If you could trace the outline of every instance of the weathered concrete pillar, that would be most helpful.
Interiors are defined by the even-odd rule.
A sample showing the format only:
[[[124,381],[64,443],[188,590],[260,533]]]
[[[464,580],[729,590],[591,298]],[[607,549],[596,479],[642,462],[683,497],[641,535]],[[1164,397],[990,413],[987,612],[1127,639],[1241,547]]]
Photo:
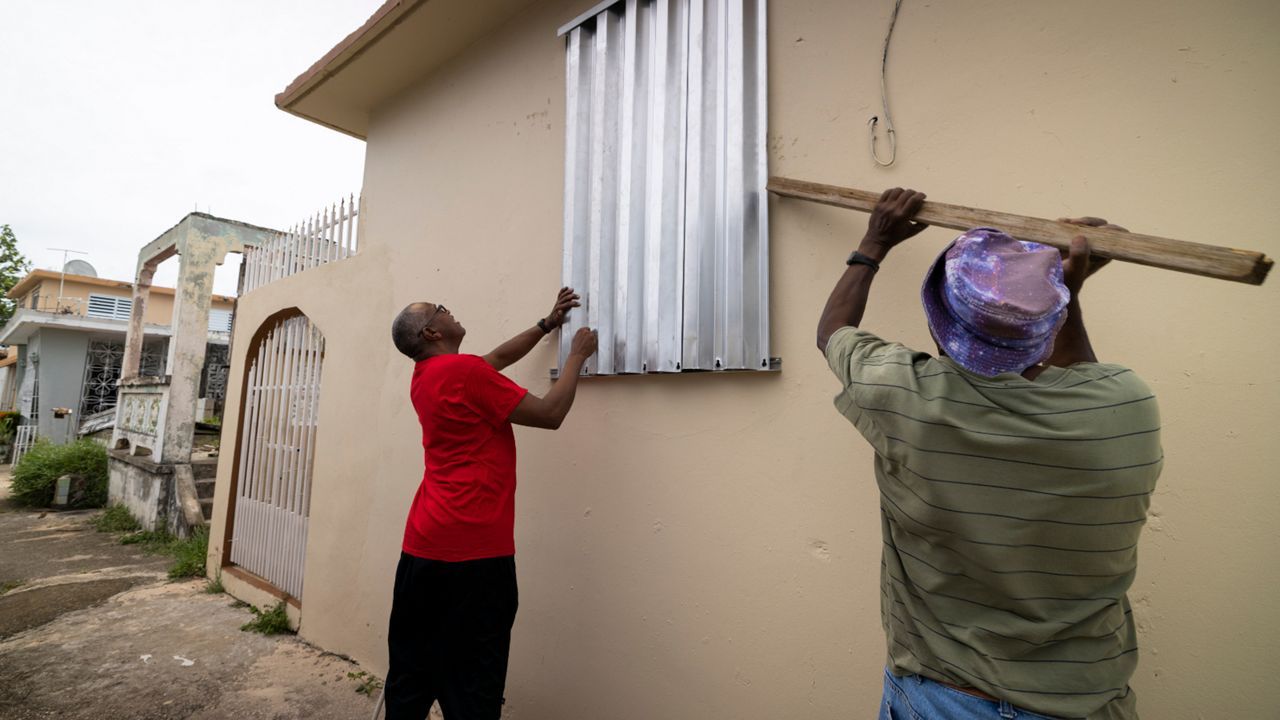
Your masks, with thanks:
[[[121,377],[125,379],[137,377],[140,371],[141,358],[145,339],[144,317],[145,309],[156,267],[153,263],[144,266],[138,272],[133,288],[131,316],[127,333],[123,358]]]
[[[224,238],[191,233],[179,247],[179,270],[171,328],[167,372],[171,376],[168,413],[164,430],[163,455],[168,462],[184,463],[189,461],[192,448],[198,392],[205,359],[208,337],[208,319],[212,299],[215,268],[223,261],[228,248]]]
[[[244,252],[245,248],[258,246],[278,235],[277,231],[193,212],[140,250],[131,318],[110,458],[109,498],[127,505],[148,530],[166,526],[179,535],[204,522],[190,467],[197,402],[208,337],[208,324],[215,270],[229,252]],[[156,267],[174,254],[179,255],[179,275],[172,318],[167,371],[169,378],[137,378],[142,358],[145,304]]]

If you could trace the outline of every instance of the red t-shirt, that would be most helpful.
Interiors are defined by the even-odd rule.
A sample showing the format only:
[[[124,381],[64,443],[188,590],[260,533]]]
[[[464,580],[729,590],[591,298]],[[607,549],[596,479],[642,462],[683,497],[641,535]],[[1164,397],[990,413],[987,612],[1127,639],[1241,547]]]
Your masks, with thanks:
[[[436,356],[416,363],[409,392],[422,427],[425,464],[424,477],[409,511],[402,549],[412,556],[451,562],[514,555],[514,497],[516,486],[516,447],[509,415],[528,392],[495,370],[482,358],[474,355],[454,354]]]

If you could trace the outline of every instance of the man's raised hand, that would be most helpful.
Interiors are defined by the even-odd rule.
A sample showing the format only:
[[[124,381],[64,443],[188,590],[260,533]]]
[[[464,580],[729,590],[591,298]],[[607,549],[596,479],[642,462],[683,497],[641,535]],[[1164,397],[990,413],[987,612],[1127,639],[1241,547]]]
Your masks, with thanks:
[[[861,252],[879,260],[894,246],[918,234],[929,226],[925,223],[911,220],[921,208],[926,198],[924,193],[909,189],[891,188],[882,194],[871,214],[865,236],[860,248]]]
[[[1060,251],[1063,257],[1064,282],[1074,297],[1078,296],[1082,288],[1084,281],[1110,262],[1110,258],[1093,256],[1088,242],[1084,235],[1078,235],[1072,239],[1070,249]],[[1126,228],[1113,224],[1102,218],[1086,216],[1077,218],[1059,218],[1058,222],[1084,227],[1109,229],[1128,233]]]
[[[580,297],[571,287],[564,287],[559,290],[552,312],[544,319],[548,329],[553,329],[562,325],[571,309],[580,306]]]
[[[570,352],[570,356],[576,356],[584,360],[596,353],[598,346],[598,339],[597,332],[587,327],[581,327],[575,334],[572,340]]]

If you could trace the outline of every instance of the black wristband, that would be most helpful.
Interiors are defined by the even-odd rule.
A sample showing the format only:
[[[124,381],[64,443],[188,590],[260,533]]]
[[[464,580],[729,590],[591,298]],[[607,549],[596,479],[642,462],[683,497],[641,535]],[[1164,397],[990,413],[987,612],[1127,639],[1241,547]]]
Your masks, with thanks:
[[[551,328],[547,325],[544,318],[540,318],[537,322],[537,326],[542,330],[544,334],[548,334],[551,332]]]
[[[848,258],[846,262],[847,265],[862,264],[871,268],[873,272],[878,271],[880,263],[874,259],[858,251],[854,251]]]

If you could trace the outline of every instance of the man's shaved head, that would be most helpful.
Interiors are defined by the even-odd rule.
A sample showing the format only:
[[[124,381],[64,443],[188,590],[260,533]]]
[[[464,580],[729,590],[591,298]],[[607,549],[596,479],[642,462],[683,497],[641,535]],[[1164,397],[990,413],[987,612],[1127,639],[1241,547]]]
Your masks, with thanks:
[[[417,302],[408,305],[397,315],[392,325],[392,339],[397,349],[411,359],[416,360],[426,349],[426,341],[422,334],[429,316],[436,309],[431,303]]]

